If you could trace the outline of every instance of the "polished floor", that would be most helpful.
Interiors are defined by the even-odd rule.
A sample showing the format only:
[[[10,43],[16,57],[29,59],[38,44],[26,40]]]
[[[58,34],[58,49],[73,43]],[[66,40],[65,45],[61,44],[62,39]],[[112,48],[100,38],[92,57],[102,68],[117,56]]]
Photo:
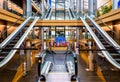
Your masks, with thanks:
[[[97,75],[95,72],[86,71],[85,69],[88,67],[86,65],[81,58],[79,58],[79,62],[78,69],[79,67],[78,74],[80,77],[80,82],[103,82]],[[36,81],[37,73],[37,63],[35,63],[31,69],[30,73],[29,71],[28,74],[26,76],[21,78],[18,82],[35,82]],[[60,82],[58,81],[55,79],[56,82]],[[52,76],[55,76],[53,73]],[[51,80],[50,82],[52,82]],[[67,75],[66,76],[67,78]]]
[[[78,69],[79,67],[78,72],[78,74],[80,78],[80,82],[120,82],[120,77],[119,79],[120,73],[120,71],[118,70],[102,69],[101,70],[103,74],[106,81],[104,81],[99,78],[100,76],[97,75],[96,72],[87,71],[85,70],[87,67],[87,65],[86,64],[80,56],[78,56]],[[12,82],[13,79],[16,73],[17,68],[19,65],[19,63],[15,61],[17,61],[19,59],[17,55],[16,56],[13,60],[13,61],[10,62],[8,66],[4,69],[0,69],[0,82]],[[36,82],[37,72],[37,62],[35,62],[31,68],[31,69],[28,73],[27,71],[27,75],[23,77],[20,78],[18,82]],[[107,65],[107,68],[109,64],[106,62],[106,60],[101,59],[97,58],[97,62],[99,62],[98,65],[103,66],[100,68],[104,67],[104,69]],[[58,55],[61,60],[63,56],[60,56]],[[64,63],[62,62],[63,63],[57,62],[55,63],[60,64]],[[85,55],[85,53],[81,53],[84,55]],[[54,76],[54,75],[55,74],[51,75]],[[56,82],[58,82],[57,80]],[[67,75],[66,76],[67,78]]]

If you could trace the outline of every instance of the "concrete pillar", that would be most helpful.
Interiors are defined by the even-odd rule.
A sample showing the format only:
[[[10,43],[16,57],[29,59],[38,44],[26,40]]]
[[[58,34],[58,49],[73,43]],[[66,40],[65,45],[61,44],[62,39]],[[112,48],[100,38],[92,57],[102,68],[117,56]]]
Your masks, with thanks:
[[[31,0],[27,0],[26,4],[27,6],[27,8],[26,13],[27,11],[26,15],[27,13],[27,17],[32,16],[32,4]]]
[[[94,8],[93,4],[93,0],[89,0],[88,3],[88,8],[89,16],[92,15],[93,15],[94,11],[94,10],[93,6]]]
[[[76,11],[77,18],[79,18],[80,10],[80,0],[77,0],[76,3],[76,7],[77,13]]]
[[[44,4],[44,0],[42,0],[42,14],[43,16],[45,11]]]
[[[79,55],[79,27],[77,27],[76,30],[76,54]]]
[[[117,9],[118,7],[118,1],[120,0],[112,0],[113,6],[113,10]]]
[[[80,12],[82,16],[84,14],[82,14],[84,10],[84,0],[80,0]]]
[[[44,49],[44,27],[42,27],[41,30],[41,36],[42,46],[41,51],[45,50]]]
[[[72,0],[70,0],[70,7],[73,11],[74,9],[74,1]]]
[[[97,15],[97,0],[93,0],[93,12],[96,17]]]
[[[49,8],[50,7],[49,0],[47,0],[46,4],[47,2],[47,7]]]

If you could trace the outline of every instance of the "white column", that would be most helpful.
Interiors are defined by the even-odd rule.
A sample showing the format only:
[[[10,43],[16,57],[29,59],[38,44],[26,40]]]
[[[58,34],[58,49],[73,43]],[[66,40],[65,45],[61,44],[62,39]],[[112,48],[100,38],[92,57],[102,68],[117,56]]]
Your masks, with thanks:
[[[113,6],[113,10],[118,8],[118,1],[120,0],[112,0]]]
[[[47,0],[47,7],[49,8],[50,7],[49,0]]]
[[[27,17],[32,16],[32,4],[31,0],[27,0],[26,6],[27,4],[27,11],[26,9],[27,13]]]
[[[79,27],[77,27],[76,30],[76,54],[79,55]]]
[[[42,0],[42,15],[44,15],[44,9],[45,11],[44,4],[44,0]]]
[[[80,0],[80,12],[83,13],[84,7],[84,0]]]
[[[80,0],[77,0],[76,3],[76,7],[77,13],[76,11],[77,19],[79,17],[80,9]]]
[[[93,0],[89,0],[88,9],[89,15],[93,15],[94,11],[93,4]]]
[[[72,0],[70,0],[70,7],[73,11],[74,9],[74,1]]]
[[[96,17],[97,15],[97,0],[93,0],[93,12]]]
[[[41,34],[42,46],[41,50],[43,51],[44,49],[44,27],[42,27],[41,30]]]

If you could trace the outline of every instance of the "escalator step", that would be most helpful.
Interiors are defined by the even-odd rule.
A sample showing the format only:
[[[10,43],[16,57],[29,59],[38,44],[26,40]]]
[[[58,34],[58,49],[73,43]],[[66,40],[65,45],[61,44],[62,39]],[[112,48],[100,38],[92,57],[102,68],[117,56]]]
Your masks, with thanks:
[[[14,46],[16,44],[9,44],[6,46]]]
[[[4,56],[0,56],[0,59],[4,59],[5,57]]]
[[[120,58],[120,55],[116,53],[115,55],[115,53],[113,54],[112,52],[111,56],[114,58]]]
[[[6,55],[10,52],[0,52],[0,55]]]
[[[115,60],[120,63],[120,58],[116,58]]]

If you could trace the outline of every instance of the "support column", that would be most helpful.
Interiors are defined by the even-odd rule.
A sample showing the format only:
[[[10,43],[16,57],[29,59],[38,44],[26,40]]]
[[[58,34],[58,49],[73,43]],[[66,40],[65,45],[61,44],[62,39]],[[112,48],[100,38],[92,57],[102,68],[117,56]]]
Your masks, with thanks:
[[[42,14],[43,16],[45,11],[44,4],[44,0],[42,0]]]
[[[76,30],[76,54],[79,55],[79,27],[77,27]]]
[[[72,0],[70,0],[70,6],[69,6],[73,11],[74,9],[74,1]]]
[[[94,11],[94,10],[93,6],[94,8],[93,4],[93,0],[89,0],[88,3],[89,1],[88,6],[88,8],[89,16],[93,15]]]
[[[41,30],[41,38],[42,44],[41,51],[45,50],[44,49],[44,27],[42,27]]]
[[[26,6],[27,6],[26,10],[27,8],[26,13],[27,17],[32,16],[32,4],[31,0],[26,0]]]
[[[76,7],[77,13],[76,11],[77,18],[79,18],[80,10],[80,0],[77,0],[76,3]]]
[[[80,10],[81,16],[84,14],[82,14],[84,10],[84,0],[80,0]]]
[[[93,12],[96,17],[97,15],[97,0],[93,0]]]
[[[117,9],[118,8],[118,4],[119,0],[112,0],[113,6],[113,10]]]

